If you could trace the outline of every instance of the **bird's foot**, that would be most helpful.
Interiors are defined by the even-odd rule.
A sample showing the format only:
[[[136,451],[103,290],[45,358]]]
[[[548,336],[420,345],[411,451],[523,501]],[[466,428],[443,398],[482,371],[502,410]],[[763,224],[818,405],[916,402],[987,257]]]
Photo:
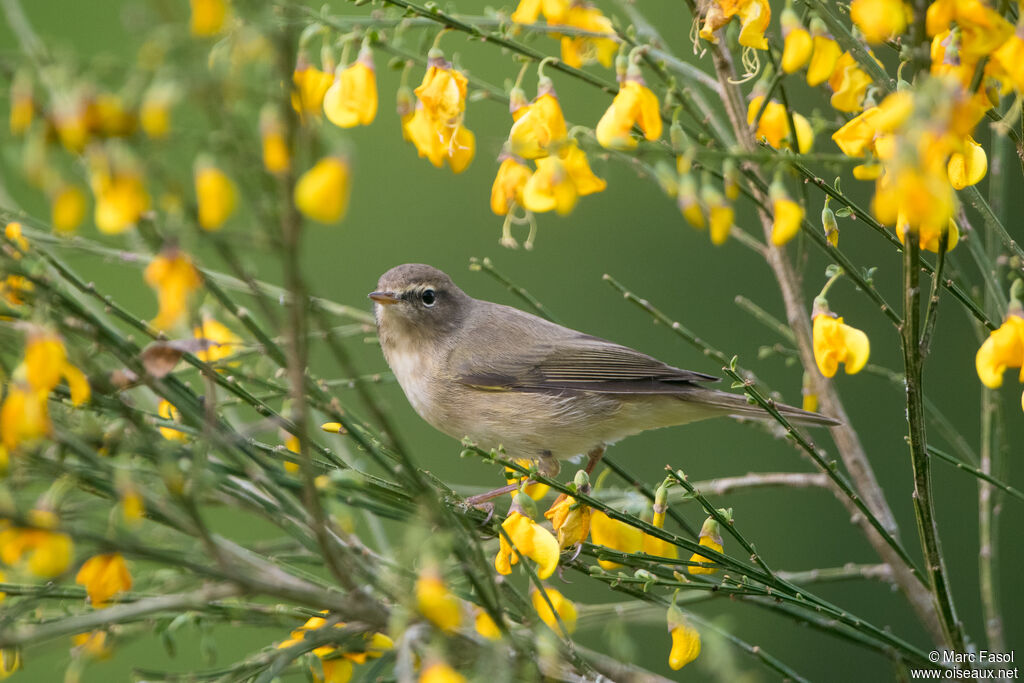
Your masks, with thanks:
[[[590,475],[605,453],[606,447],[603,444],[590,451],[587,456],[588,460],[585,470],[588,475]]]

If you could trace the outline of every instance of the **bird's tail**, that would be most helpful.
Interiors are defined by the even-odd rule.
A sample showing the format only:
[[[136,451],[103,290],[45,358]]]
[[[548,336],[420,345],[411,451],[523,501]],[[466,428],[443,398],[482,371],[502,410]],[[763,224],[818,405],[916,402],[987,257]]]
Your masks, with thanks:
[[[719,414],[737,418],[765,420],[773,420],[773,416],[760,405],[748,403],[746,395],[708,389],[701,390],[681,396],[683,400],[696,402],[709,407]],[[838,420],[824,415],[781,403],[776,403],[775,407],[782,416],[795,425],[806,426],[835,426],[843,424]]]

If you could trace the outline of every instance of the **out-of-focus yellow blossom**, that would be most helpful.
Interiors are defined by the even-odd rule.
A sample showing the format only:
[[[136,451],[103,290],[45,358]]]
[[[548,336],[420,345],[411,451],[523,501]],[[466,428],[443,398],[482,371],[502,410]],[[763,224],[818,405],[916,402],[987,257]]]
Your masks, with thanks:
[[[453,633],[460,625],[462,620],[460,607],[458,599],[449,591],[442,577],[436,567],[431,567],[421,572],[417,579],[415,587],[417,610],[441,630],[447,633]]]
[[[325,95],[333,82],[333,75],[313,66],[304,55],[300,55],[293,73],[293,83],[294,87],[291,96],[292,107],[303,117],[310,116],[318,119],[321,115]]]
[[[597,62],[606,68],[611,66],[618,47],[612,22],[597,8],[585,3],[573,2],[557,21],[545,12],[549,23],[579,29],[590,32],[608,35],[608,38],[579,35],[575,36],[561,35],[561,59],[569,66],[576,68]]]
[[[560,549],[556,537],[518,510],[514,508],[502,524],[504,532],[499,538],[500,547],[494,562],[495,568],[500,574],[507,575],[511,573],[511,566],[517,564],[521,555],[533,560],[537,565],[537,576],[545,580],[553,574],[558,564]],[[511,543],[506,538],[506,534]]]
[[[531,599],[535,610],[546,625],[557,633],[562,633],[565,637],[571,634],[576,630],[577,612],[574,604],[554,588],[544,587],[543,593],[539,590],[534,590]],[[559,619],[564,627],[564,632],[558,623]],[[557,621],[554,614],[558,616]]]
[[[873,82],[871,78],[865,71],[861,69],[856,60],[848,51],[841,55],[829,80],[829,84],[833,91],[830,101],[831,106],[839,111],[850,113],[860,112],[863,108],[863,101],[868,88]]]
[[[158,405],[157,413],[162,419],[180,422],[181,416],[177,408],[167,401],[162,399]],[[186,433],[171,427],[160,426],[159,430],[162,436],[168,440],[183,441],[187,439]]]
[[[898,164],[890,168],[876,183],[876,190],[872,202],[872,210],[879,221],[885,224],[895,224],[901,213],[908,226],[915,229],[938,230],[947,225],[955,210],[956,199],[943,167],[938,173],[906,164]]]
[[[559,23],[564,15],[569,11],[570,0],[521,0],[510,18],[513,22],[523,24],[536,23],[542,13],[549,24]]]
[[[474,624],[475,629],[478,634],[490,640],[497,640],[501,638],[501,632],[497,625],[489,614],[483,609],[478,607],[476,613]]]
[[[879,44],[894,36],[901,35],[907,28],[908,14],[912,14],[912,10],[901,0],[852,0],[850,7],[850,16],[852,21],[864,35],[866,40],[872,44]]]
[[[816,17],[811,22],[811,31],[813,48],[806,76],[807,85],[814,87],[830,79],[843,50],[831,36],[820,18]]]
[[[658,98],[644,83],[637,66],[631,65],[625,81],[621,86],[613,101],[599,121],[595,130],[596,139],[604,148],[620,150],[634,150],[638,143],[631,133],[633,126],[639,126],[647,140],[657,140],[662,134],[662,123]]]
[[[329,121],[342,128],[349,128],[359,125],[369,125],[375,118],[378,106],[378,93],[372,52],[367,45],[360,50],[357,60],[352,64],[344,68],[339,65],[332,84],[325,93],[323,100],[324,111]]]
[[[539,500],[545,497],[550,488],[548,485],[538,482],[525,483],[529,481],[529,477],[525,475],[521,476],[513,469],[506,467],[504,470],[505,477],[507,484],[518,483],[521,485],[519,491],[515,491],[510,492],[513,498],[520,491],[524,493],[534,500]],[[527,459],[517,459],[516,463],[524,467],[527,467],[533,462]]]
[[[838,317],[826,311],[817,311],[813,318],[813,351],[818,368],[825,377],[834,377],[840,362],[844,363],[846,374],[854,374],[860,371],[866,364],[870,354],[870,343],[866,334],[860,330],[845,324],[842,317]]]
[[[466,683],[468,680],[444,662],[434,662],[427,665],[421,672],[418,683]]]
[[[72,405],[79,406],[90,399],[90,388],[85,374],[68,360],[66,350],[60,338],[52,332],[43,328],[35,328],[28,334],[24,358],[25,376],[30,388],[45,395],[58,385],[62,378],[66,380],[69,388]]]
[[[161,331],[171,329],[186,315],[189,295],[200,287],[201,277],[188,255],[173,246],[164,250],[154,258],[144,271],[144,281],[157,292],[158,304],[158,315],[150,322],[154,328]]]
[[[706,228],[706,219],[698,195],[697,184],[690,173],[681,175],[677,188],[677,204],[686,221],[694,228],[701,229]]]
[[[149,139],[162,140],[169,136],[171,128],[171,110],[178,97],[178,91],[176,87],[167,83],[156,83],[149,88],[144,95],[139,110],[139,122],[142,129]]]
[[[556,94],[549,79],[543,78],[538,88],[538,96],[531,103],[514,111],[514,123],[509,134],[509,149],[511,154],[526,159],[537,159],[559,151],[560,147],[564,144],[567,136],[567,126]]]
[[[74,154],[79,154],[84,150],[90,136],[89,104],[83,93],[78,93],[69,97],[56,102],[51,113],[50,120],[59,140],[66,150]]]
[[[4,232],[4,237],[8,240],[14,243],[18,251],[16,252],[12,250],[8,252],[14,260],[20,260],[23,254],[17,252],[27,252],[29,248],[29,243],[23,234],[21,222],[10,222],[5,225]]]
[[[19,136],[24,134],[30,127],[34,118],[35,106],[31,79],[24,72],[19,72],[12,81],[10,93],[11,108],[9,114],[9,129],[12,136]]]
[[[56,527],[57,519],[53,512],[42,510],[32,510],[29,515],[29,520],[36,528],[22,527],[0,527],[0,561],[9,566],[21,566],[24,562],[24,568],[33,576],[49,579],[58,576],[68,569],[72,556],[72,540],[67,534],[51,531]]]
[[[593,510],[590,524],[592,542],[596,545],[604,546],[625,553],[635,553],[641,551],[643,544],[643,531],[607,516],[603,511]],[[600,566],[607,570],[615,569],[623,565],[607,560],[599,560]]]
[[[198,220],[201,228],[208,231],[220,230],[233,213],[237,205],[238,192],[234,182],[220,169],[207,160],[202,160],[197,163],[194,176],[194,182],[198,208]]]
[[[285,440],[285,448],[292,453],[296,454],[300,454],[300,442],[297,436],[293,435],[289,435]],[[295,462],[291,460],[284,460],[283,465],[286,472],[293,474],[299,472],[301,468],[298,462]]]
[[[784,73],[791,74],[799,70],[810,60],[813,49],[813,42],[810,34],[801,21],[791,5],[787,3],[781,15],[780,20],[784,44],[783,52],[780,65]]]
[[[442,57],[438,50],[431,50],[427,70],[420,85],[414,91],[418,101],[411,116],[403,114],[403,134],[415,145],[420,156],[425,157],[436,167],[441,167],[446,161],[454,173],[459,173],[467,167],[475,153],[475,136],[463,125],[467,87],[467,78]]]
[[[776,149],[792,149],[792,138],[785,106],[775,101],[769,101],[757,123],[755,138],[765,138],[769,145]],[[792,117],[797,139],[797,146],[801,154],[809,152],[813,146],[814,138],[813,129],[805,117],[793,111]],[[753,124],[758,113],[761,109],[764,99],[764,95],[757,95],[749,103],[747,116],[748,124]]]
[[[723,552],[723,543],[718,522],[710,517],[705,520],[700,531],[698,539],[699,545],[721,553]],[[702,575],[711,575],[718,571],[717,567],[688,566],[689,574]],[[716,561],[695,551],[691,556],[689,562],[713,563]]]
[[[300,176],[294,188],[294,200],[297,208],[307,217],[318,222],[326,224],[338,222],[344,217],[348,209],[351,186],[351,172],[347,159],[336,156],[329,156],[323,158],[315,165]]]
[[[959,45],[959,60],[973,70],[974,65],[982,58],[990,55],[1003,45],[1014,33],[1014,27],[1001,14],[997,9],[989,6],[980,0],[939,0],[930,4],[926,16],[926,30],[929,36],[938,36],[948,29],[951,23],[955,22],[958,29]],[[965,80],[964,85],[969,85],[971,81]]]
[[[106,607],[110,598],[118,592],[130,590],[132,585],[132,578],[123,557],[120,553],[111,553],[93,556],[84,563],[78,572],[75,579],[76,583],[85,586],[90,602],[96,608]]]
[[[282,174],[290,169],[290,153],[285,134],[285,129],[276,110],[273,106],[267,105],[261,112],[259,124],[261,143],[262,158],[265,170],[273,174]]]
[[[47,405],[47,393],[32,389],[27,384],[16,380],[9,384],[7,395],[0,407],[0,442],[3,448],[13,451],[23,442],[49,435],[50,427]]]
[[[770,24],[771,10],[767,0],[714,0],[708,7],[699,35],[703,39],[713,43],[718,42],[714,33],[727,24],[733,16],[738,16],[741,23],[740,34],[738,40],[739,44],[745,47],[766,50],[768,46],[764,33]]]
[[[89,132],[98,137],[126,137],[134,133],[138,122],[134,112],[130,109],[121,96],[113,93],[100,93],[89,101],[86,108],[86,119]]]
[[[669,665],[671,669],[678,670],[694,660],[699,656],[701,649],[701,641],[699,632],[694,628],[678,609],[673,605],[668,612],[668,627],[672,640],[672,645],[669,657]]]
[[[580,544],[588,537],[590,529],[591,508],[564,493],[559,495],[543,516],[551,521],[552,526],[557,535],[559,546],[563,549]]]
[[[364,635],[365,645],[363,649],[339,653],[342,657],[334,657],[337,647],[330,645],[323,645],[312,650],[313,654],[320,658],[320,667],[324,675],[322,679],[315,668],[310,669],[314,679],[323,683],[346,683],[352,677],[353,663],[362,664],[369,658],[378,658],[393,648],[393,641],[383,633],[375,633],[371,635]],[[289,639],[278,644],[277,649],[284,649],[295,645],[304,640],[306,633],[327,626],[327,620],[322,617],[311,617],[299,628],[291,632]],[[345,622],[336,622],[333,627],[340,629],[345,627]],[[326,610],[321,614],[329,614]]]
[[[211,344],[207,348],[196,351],[195,355],[200,360],[207,363],[212,363],[228,357],[236,353],[243,340],[226,326],[211,317],[204,316],[201,325],[193,328],[193,338],[205,340]]]
[[[85,193],[79,186],[72,184],[62,184],[50,195],[51,211],[51,224],[56,231],[62,233],[74,232],[84,219],[87,208],[87,201]]]
[[[222,31],[230,13],[230,0],[190,0],[191,11],[190,22],[190,31],[193,36],[200,37],[206,37],[218,35]]]
[[[709,183],[705,182],[701,190],[701,197],[708,212],[710,238],[713,245],[721,245],[726,242],[731,231],[735,214],[734,210],[722,194]]]
[[[920,248],[937,253],[943,231],[930,224],[923,224],[917,230]],[[948,223],[948,233],[946,251],[952,251],[959,242],[960,235],[958,227],[952,218]],[[903,214],[898,214],[896,225],[896,233],[901,243],[905,243],[906,234],[910,228]]]
[[[107,643],[107,632],[103,630],[96,630],[78,634],[72,636],[72,645],[76,654],[84,655],[90,658],[100,660],[108,659],[113,654],[113,650]]]
[[[1003,385],[1003,375],[1008,368],[1022,368],[1019,381],[1024,382],[1024,310],[1014,301],[1003,323],[998,329],[991,331],[988,338],[983,342],[976,355],[976,371],[982,383],[993,390]]]
[[[805,214],[805,210],[801,205],[790,198],[781,182],[774,182],[771,187],[770,192],[773,205],[773,213],[774,217],[772,226],[771,241],[775,246],[781,246],[787,243],[797,235]]]
[[[956,151],[951,154],[947,166],[947,172],[949,180],[954,189],[959,190],[965,187],[977,184],[987,174],[987,156],[983,147],[975,141],[972,137],[968,136],[963,142],[962,151]]]
[[[991,56],[992,61],[996,66],[996,72],[999,79],[1013,88],[1019,94],[1024,94],[1024,18],[1020,18],[1015,31]]]
[[[129,526],[136,526],[141,522],[145,515],[145,502],[135,486],[129,485],[122,490],[121,499],[121,505],[122,517],[125,523]]]
[[[518,159],[512,156],[506,156],[501,162],[496,176],[492,186],[490,205],[493,212],[498,215],[506,215],[513,205],[523,206],[523,190],[532,173],[531,169]],[[540,484],[533,484],[529,487],[544,486]]]
[[[119,234],[135,226],[143,213],[149,210],[151,203],[151,198],[145,186],[143,177],[140,171],[135,167],[111,168],[108,161],[95,158],[90,176],[90,183],[95,199],[94,220],[98,229],[105,234]]]
[[[12,675],[21,668],[21,660],[20,649],[14,648],[2,648],[0,651],[0,681]]]

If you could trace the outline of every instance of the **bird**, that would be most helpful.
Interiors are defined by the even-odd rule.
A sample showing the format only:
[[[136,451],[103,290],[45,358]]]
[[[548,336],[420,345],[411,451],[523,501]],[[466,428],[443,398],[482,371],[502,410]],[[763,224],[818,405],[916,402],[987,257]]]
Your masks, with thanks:
[[[749,404],[744,396],[706,387],[720,378],[699,372],[677,368],[635,349],[563,326],[518,309],[469,296],[443,271],[425,264],[403,264],[384,272],[371,294],[379,341],[386,361],[414,410],[434,428],[456,439],[467,439],[486,451],[502,447],[508,458],[534,461],[540,473],[555,477],[562,461],[587,454],[589,473],[609,445],[639,432],[723,416],[738,418],[772,419],[762,407]],[[796,425],[831,426],[841,424],[834,418],[777,403],[778,412]]]

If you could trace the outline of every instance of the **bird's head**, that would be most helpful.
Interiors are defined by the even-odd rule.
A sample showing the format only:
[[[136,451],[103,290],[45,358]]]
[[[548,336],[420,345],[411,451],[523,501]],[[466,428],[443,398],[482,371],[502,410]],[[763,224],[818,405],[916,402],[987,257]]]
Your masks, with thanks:
[[[424,264],[404,264],[391,269],[381,276],[376,289],[367,296],[375,302],[375,314],[378,327],[391,326],[401,329],[407,334],[418,334],[424,337],[432,337],[449,333],[460,326],[474,301],[454,284],[449,276],[440,270]]]

